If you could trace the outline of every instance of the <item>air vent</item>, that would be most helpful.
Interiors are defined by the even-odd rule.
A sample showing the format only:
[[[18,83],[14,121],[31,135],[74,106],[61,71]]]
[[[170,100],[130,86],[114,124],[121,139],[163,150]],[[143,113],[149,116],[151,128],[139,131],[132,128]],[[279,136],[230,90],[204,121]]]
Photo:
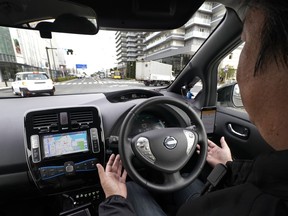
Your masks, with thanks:
[[[71,112],[70,114],[70,118],[71,124],[77,124],[81,125],[84,124],[88,124],[93,123],[93,115],[92,111],[79,111],[75,112]]]
[[[36,129],[40,129],[40,130],[45,128],[46,129],[52,127],[54,127],[53,128],[58,126],[58,115],[55,113],[51,114],[49,114],[35,115],[33,119],[33,128]]]

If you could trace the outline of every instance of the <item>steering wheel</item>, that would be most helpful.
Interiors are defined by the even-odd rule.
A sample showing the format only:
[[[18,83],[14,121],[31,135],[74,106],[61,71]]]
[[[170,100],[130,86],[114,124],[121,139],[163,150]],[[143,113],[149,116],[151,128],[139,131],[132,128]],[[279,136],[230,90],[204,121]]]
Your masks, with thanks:
[[[123,164],[129,176],[136,182],[149,190],[160,192],[172,192],[183,188],[192,182],[200,173],[206,161],[207,149],[207,137],[206,132],[201,120],[193,109],[185,103],[165,96],[157,96],[148,99],[132,108],[125,118],[120,129],[119,140],[119,153]],[[178,127],[158,129],[148,131],[138,134],[132,138],[129,136],[135,117],[150,106],[161,105],[176,107],[182,110],[188,115],[193,126],[187,127]],[[149,167],[161,173],[164,177],[163,183],[155,183],[142,176],[137,170],[133,164],[133,157],[135,160],[135,157],[146,164]],[[187,163],[190,160],[196,149],[197,144],[199,144],[201,150],[190,172],[184,175],[180,172]]]

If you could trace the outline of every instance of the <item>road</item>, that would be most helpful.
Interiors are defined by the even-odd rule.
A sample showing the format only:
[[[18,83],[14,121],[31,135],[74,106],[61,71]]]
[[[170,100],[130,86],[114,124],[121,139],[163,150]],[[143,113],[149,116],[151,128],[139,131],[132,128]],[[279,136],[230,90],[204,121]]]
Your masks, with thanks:
[[[81,79],[76,79],[65,82],[63,82],[55,83],[55,95],[70,94],[74,94],[102,92],[106,92],[116,90],[131,89],[129,88],[152,89],[156,87],[154,86],[146,86],[141,82],[140,82],[133,80],[115,80],[107,78],[103,79],[85,78]],[[8,89],[2,89],[0,92],[0,97],[20,97],[16,95],[13,95],[11,88],[6,88]]]

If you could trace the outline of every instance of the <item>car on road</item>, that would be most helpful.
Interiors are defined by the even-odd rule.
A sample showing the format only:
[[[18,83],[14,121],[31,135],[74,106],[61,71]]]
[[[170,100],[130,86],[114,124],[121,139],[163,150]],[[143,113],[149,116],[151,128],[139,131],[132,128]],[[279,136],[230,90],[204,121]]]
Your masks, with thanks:
[[[221,81],[234,79],[236,67],[232,65],[242,41],[240,36],[243,28],[243,12],[248,5],[242,5],[243,0],[218,0],[214,1],[194,0],[161,0],[157,2],[142,0],[116,1],[99,0],[95,1],[75,0],[31,0],[27,1],[3,0],[0,5],[0,81],[16,77],[12,85],[12,92],[27,98],[21,99],[12,94],[10,89],[0,89],[0,215],[11,216],[21,215],[38,216],[59,216],[86,215],[97,216],[98,205],[105,200],[95,163],[105,166],[111,153],[120,154],[124,168],[128,171],[127,181],[133,181],[141,185],[153,193],[167,215],[175,215],[176,205],[172,195],[198,178],[205,181],[212,168],[206,163],[207,138],[220,145],[220,137],[224,136],[235,159],[252,159],[261,153],[272,152],[271,148],[264,140],[244,109],[236,109],[232,100],[234,95],[239,102],[241,98],[238,86],[232,85],[218,97],[219,73],[229,65],[227,72]],[[145,86],[141,83],[135,84],[136,61],[157,61],[173,65],[174,81],[164,86]],[[76,68],[81,63],[87,71],[104,71],[112,76],[108,79],[83,79],[83,68]],[[56,88],[57,94],[52,97],[25,97],[31,94],[43,92],[53,95]],[[48,78],[63,77],[63,82],[54,83]],[[64,80],[70,74],[78,74],[74,79]],[[181,145],[177,145],[173,137],[182,140]],[[200,155],[195,151],[198,143],[201,147]],[[72,49],[74,53],[67,53],[67,49]],[[193,97],[186,95],[191,90]],[[216,98],[226,100],[220,103]],[[26,72],[24,71],[43,71],[47,72]]]
[[[17,95],[21,95],[21,97],[25,97],[31,95],[48,93],[50,95],[54,95],[55,91],[54,83],[53,82],[45,72],[18,72],[15,77],[15,81],[13,82],[12,82],[11,86],[13,94]]]
[[[104,79],[105,77],[105,73],[103,72],[99,72],[99,77],[100,79]]]
[[[84,76],[82,74],[78,74],[75,76],[79,79],[82,79]]]

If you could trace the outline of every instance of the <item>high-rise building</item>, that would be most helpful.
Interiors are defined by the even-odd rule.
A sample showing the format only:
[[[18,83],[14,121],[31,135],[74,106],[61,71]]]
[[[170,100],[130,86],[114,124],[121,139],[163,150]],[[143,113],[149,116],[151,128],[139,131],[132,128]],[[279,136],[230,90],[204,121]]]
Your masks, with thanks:
[[[215,14],[213,14],[213,9],[218,7],[217,4],[210,2],[205,2],[184,26],[174,30],[159,32],[142,33],[143,42],[139,42],[139,49],[143,46],[143,53],[139,50],[135,53],[128,52],[134,50],[131,46],[136,44],[130,39],[129,43],[127,35],[132,34],[142,35],[141,33],[119,32],[116,33],[117,54],[119,66],[123,68],[127,65],[127,62],[139,60],[139,55],[141,60],[148,61],[157,61],[174,65],[173,66],[173,70],[176,74],[179,72],[210,34],[214,24],[216,24],[218,15],[225,13],[225,8],[221,8],[221,12],[215,10]]]
[[[9,77],[10,70],[9,69],[11,64],[16,63],[16,57],[14,51],[12,42],[10,34],[9,28],[4,27],[0,27],[0,81],[5,80],[3,79],[8,79]]]
[[[211,26],[211,30],[212,30],[217,26],[224,16],[226,11],[225,7],[221,4],[217,3],[212,3],[212,9]]]
[[[143,58],[143,54],[144,44],[143,42],[144,38],[144,33],[142,32],[121,32],[117,31],[115,34],[116,42],[116,48],[118,65],[118,69],[124,73],[129,73],[135,65],[135,61],[140,59]]]

